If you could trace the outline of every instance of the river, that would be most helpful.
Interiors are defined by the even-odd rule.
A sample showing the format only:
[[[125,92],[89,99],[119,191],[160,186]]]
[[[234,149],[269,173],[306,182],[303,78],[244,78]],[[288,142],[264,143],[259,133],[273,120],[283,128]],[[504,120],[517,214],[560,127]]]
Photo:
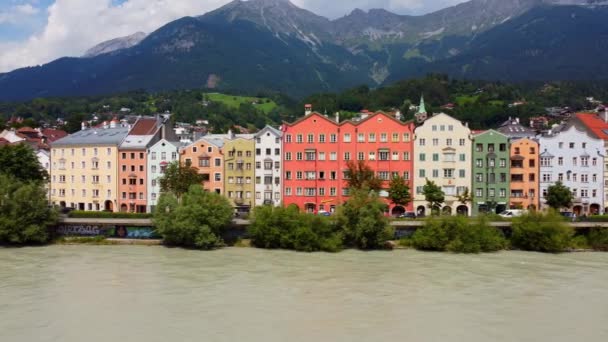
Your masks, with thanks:
[[[410,251],[372,252],[347,251],[339,254],[311,254],[238,248],[204,252],[157,247],[110,246],[51,246],[39,248],[0,249],[0,342],[39,341],[67,342],[120,341],[395,341],[586,341],[608,341],[608,253],[584,253],[553,255],[518,252],[504,252],[487,255],[456,255]]]

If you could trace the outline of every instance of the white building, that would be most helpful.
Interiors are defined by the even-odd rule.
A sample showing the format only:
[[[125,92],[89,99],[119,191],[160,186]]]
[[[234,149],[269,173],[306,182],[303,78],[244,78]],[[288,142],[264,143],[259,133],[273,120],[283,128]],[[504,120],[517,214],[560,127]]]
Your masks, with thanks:
[[[178,142],[172,142],[165,139],[162,139],[148,149],[147,168],[147,197],[148,212],[152,212],[158,203],[158,199],[160,196],[160,187],[159,180],[162,176],[161,170],[170,163],[179,160],[178,152],[179,144]]]
[[[600,139],[595,138],[573,126],[566,130],[554,135],[539,136],[540,150],[540,177],[541,209],[548,208],[545,197],[550,186],[560,181],[572,191],[574,199],[572,209],[577,215],[601,213],[603,209],[604,182],[603,178],[604,170],[604,142]]]
[[[471,194],[472,149],[471,131],[468,126],[446,114],[440,113],[431,117],[415,130],[414,155],[414,192],[413,201],[415,210],[419,214],[430,214],[428,204],[422,191],[427,179],[434,182],[442,189],[445,195],[445,200],[441,209],[443,213],[471,215],[471,205],[470,201],[463,205],[456,196],[468,190]]]
[[[267,126],[255,135],[255,206],[265,205],[264,204],[277,206],[281,205],[282,197],[282,147],[281,143],[282,132],[279,130],[270,126]]]

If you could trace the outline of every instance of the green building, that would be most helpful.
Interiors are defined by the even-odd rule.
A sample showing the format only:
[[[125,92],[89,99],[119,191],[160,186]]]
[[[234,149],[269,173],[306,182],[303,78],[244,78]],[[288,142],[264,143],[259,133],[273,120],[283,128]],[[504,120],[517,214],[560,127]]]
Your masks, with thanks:
[[[472,154],[473,170],[472,185],[470,193],[472,201],[472,214],[477,215],[481,213],[499,213],[503,211],[508,207],[510,187],[510,180],[509,161],[510,155],[509,142],[509,138],[501,133],[494,130],[488,130],[473,136],[473,149]]]

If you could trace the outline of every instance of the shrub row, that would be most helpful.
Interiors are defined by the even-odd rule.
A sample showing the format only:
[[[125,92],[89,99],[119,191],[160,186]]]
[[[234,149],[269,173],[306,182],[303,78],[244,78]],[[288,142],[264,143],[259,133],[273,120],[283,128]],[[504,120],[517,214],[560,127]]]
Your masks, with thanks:
[[[387,241],[393,238],[394,232],[383,213],[385,208],[383,203],[379,201],[377,195],[371,194],[364,191],[354,191],[349,201],[339,208],[335,216],[328,217],[311,215],[300,212],[297,207],[275,208],[266,206],[256,208],[253,213],[253,218],[249,231],[252,244],[257,247],[264,248],[278,248],[309,252],[316,251],[336,252],[345,247],[352,247],[362,249],[379,249],[385,247]]]
[[[101,212],[91,211],[71,211],[68,215],[68,217],[73,218],[114,218],[135,219],[139,219],[152,218],[153,214],[132,213],[114,212],[107,212],[99,211]]]

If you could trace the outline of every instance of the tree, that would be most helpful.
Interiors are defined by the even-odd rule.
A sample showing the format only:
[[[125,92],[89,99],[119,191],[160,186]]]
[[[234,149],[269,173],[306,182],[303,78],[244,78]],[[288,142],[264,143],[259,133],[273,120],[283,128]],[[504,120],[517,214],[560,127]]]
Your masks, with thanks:
[[[223,245],[221,235],[224,228],[230,223],[233,216],[233,208],[228,199],[214,192],[204,191],[200,186],[192,185],[179,201],[175,193],[166,193],[162,194],[154,214],[154,222],[158,233],[163,237],[165,244],[203,249],[212,249]]]
[[[354,161],[350,160],[347,164],[346,176],[348,185],[351,190],[355,190],[366,189],[377,191],[382,188],[382,180],[376,177],[374,170],[362,160]]]
[[[429,203],[428,206],[431,210],[433,214],[438,214],[441,207],[445,200],[445,196],[441,188],[432,181],[426,178],[426,183],[423,187],[423,195],[425,196],[425,200]]]
[[[567,208],[571,206],[573,201],[573,195],[569,188],[565,186],[559,181],[553,185],[549,186],[546,197],[546,201],[549,206],[554,209],[558,210],[562,208]]]
[[[384,243],[394,237],[394,232],[388,223],[388,219],[384,214],[386,206],[379,198],[375,192],[370,192],[366,190],[355,190],[351,195],[348,201],[338,209],[337,219],[337,223],[343,232],[344,240],[346,245],[363,249],[376,249],[384,247]]]
[[[40,182],[23,182],[16,178],[5,174],[0,174],[0,243],[16,244],[39,243],[43,243],[47,242],[49,238],[48,227],[56,223],[58,217],[57,212],[48,205],[45,190]]]
[[[392,178],[389,185],[388,197],[395,205],[399,205],[406,206],[411,200],[411,196],[409,187],[406,183],[405,179],[398,175]]]
[[[182,195],[188,191],[192,185],[200,184],[203,180],[203,176],[198,173],[197,169],[188,164],[184,165],[177,161],[167,164],[164,174],[159,181],[162,193],[173,193],[179,201]]]
[[[21,181],[42,181],[48,178],[48,174],[46,170],[42,168],[33,150],[29,145],[22,143],[18,144],[12,145],[7,145],[0,147],[0,172],[13,177]]]

